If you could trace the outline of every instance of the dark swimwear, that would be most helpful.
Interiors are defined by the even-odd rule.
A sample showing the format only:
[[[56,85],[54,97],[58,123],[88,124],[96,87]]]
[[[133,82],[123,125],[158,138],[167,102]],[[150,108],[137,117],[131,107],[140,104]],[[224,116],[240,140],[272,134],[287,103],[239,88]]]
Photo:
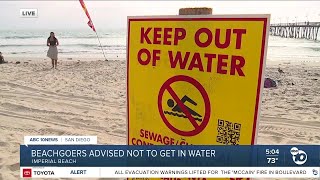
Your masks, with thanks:
[[[53,41],[52,39],[51,41],[50,36],[47,41],[50,45],[51,46],[55,46],[57,44],[57,40],[55,37]]]

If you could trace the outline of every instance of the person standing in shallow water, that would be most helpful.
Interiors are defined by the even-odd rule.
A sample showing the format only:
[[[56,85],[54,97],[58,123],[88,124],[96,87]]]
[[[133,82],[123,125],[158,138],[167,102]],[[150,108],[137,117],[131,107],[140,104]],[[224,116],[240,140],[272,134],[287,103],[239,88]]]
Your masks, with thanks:
[[[50,35],[50,37],[48,37],[47,42],[47,46],[49,46],[49,48],[47,54],[48,57],[51,58],[52,62],[52,68],[58,69],[57,68],[58,53],[57,46],[59,45],[59,41],[58,40],[55,36],[54,32],[51,32]]]

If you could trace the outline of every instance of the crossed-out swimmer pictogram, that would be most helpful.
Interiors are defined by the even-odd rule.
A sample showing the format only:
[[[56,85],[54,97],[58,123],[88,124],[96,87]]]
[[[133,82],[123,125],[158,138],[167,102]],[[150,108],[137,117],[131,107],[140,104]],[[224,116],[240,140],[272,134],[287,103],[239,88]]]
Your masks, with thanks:
[[[196,80],[188,76],[183,75],[179,75],[173,77],[169,79],[164,83],[160,89],[158,97],[158,107],[161,118],[169,129],[178,134],[184,136],[194,136],[198,134],[204,130],[207,125],[209,121],[211,112],[210,103],[208,95],[202,85]],[[171,86],[173,84],[177,82],[183,82],[188,83],[194,86],[200,93],[203,99],[205,111],[204,116],[202,116],[191,108],[185,105],[185,102],[189,102],[195,106],[198,104],[193,100],[189,96],[185,95],[181,98],[179,98]],[[178,117],[185,118],[193,125],[194,129],[190,131],[185,131],[181,130],[177,127],[174,127],[169,121],[165,114]],[[172,98],[171,98],[166,101],[166,105],[173,109],[170,111],[163,111],[163,95],[165,91],[168,91]],[[195,121],[202,122],[199,124]]]
[[[164,114],[166,114],[180,117],[187,118],[189,118],[185,115],[180,113],[184,113],[183,112],[181,108],[178,104],[178,102],[175,106],[175,101],[172,99],[168,99],[167,104],[172,110],[174,112],[164,111]],[[197,104],[196,102],[186,95],[184,95],[180,100],[185,106],[189,112],[194,118],[196,120],[201,122],[202,120],[201,118],[202,116],[187,106],[186,107],[185,102],[189,102],[194,105],[196,106]],[[179,112],[178,113],[174,113],[177,112]]]

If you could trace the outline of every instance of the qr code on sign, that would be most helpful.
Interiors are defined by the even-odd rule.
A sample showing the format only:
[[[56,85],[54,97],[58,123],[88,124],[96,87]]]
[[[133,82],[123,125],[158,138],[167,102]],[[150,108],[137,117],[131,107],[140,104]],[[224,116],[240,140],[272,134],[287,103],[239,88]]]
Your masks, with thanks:
[[[238,145],[240,138],[241,126],[242,125],[238,123],[234,123],[224,120],[222,120],[218,119],[218,125],[217,129],[218,133],[217,138],[217,142],[220,143],[227,145]]]

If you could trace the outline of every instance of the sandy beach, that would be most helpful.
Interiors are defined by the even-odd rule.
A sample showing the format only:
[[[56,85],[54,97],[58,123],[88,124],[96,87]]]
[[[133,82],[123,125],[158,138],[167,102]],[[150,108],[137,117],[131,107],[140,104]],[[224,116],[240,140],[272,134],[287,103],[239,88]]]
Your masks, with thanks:
[[[0,173],[0,180],[12,180],[19,179],[19,146],[23,141],[24,135],[93,135],[98,136],[98,144],[126,144],[126,60],[98,61],[87,61],[75,59],[59,61],[58,70],[52,70],[49,60],[38,59],[12,58],[7,60],[12,63],[0,64]],[[268,61],[265,76],[279,81],[278,88],[263,90],[261,117],[259,124],[258,144],[320,144],[320,62],[299,62],[293,63]],[[278,67],[282,68],[284,73],[278,73]],[[21,64],[14,64],[19,60]]]

